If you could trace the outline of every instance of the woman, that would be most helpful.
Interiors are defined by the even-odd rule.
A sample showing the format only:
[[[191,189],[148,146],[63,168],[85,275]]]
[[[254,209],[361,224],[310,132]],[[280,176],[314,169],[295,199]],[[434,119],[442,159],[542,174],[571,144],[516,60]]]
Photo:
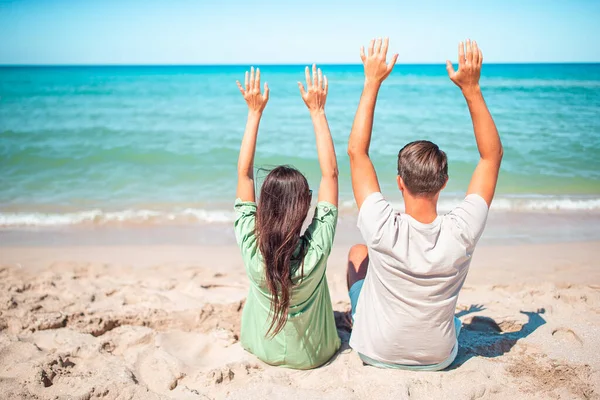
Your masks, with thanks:
[[[317,205],[312,222],[303,235],[301,230],[310,207],[312,193],[304,176],[294,168],[287,166],[275,167],[266,177],[261,189],[258,205],[255,201],[253,166],[259,123],[269,97],[268,85],[264,84],[264,95],[260,90],[260,70],[251,69],[250,75],[246,72],[244,88],[238,80],[237,84],[249,108],[247,123],[239,155],[235,229],[236,238],[241,250],[247,274],[250,280],[250,289],[242,315],[241,342],[243,347],[268,364],[299,369],[309,369],[322,365],[330,359],[340,346],[325,273],[327,259],[331,250],[337,221],[338,173],[335,151],[324,109],[328,88],[327,78],[313,65],[311,78],[308,66],[306,72],[307,90],[298,82],[302,98],[307,106],[314,126],[319,161],[322,174]]]

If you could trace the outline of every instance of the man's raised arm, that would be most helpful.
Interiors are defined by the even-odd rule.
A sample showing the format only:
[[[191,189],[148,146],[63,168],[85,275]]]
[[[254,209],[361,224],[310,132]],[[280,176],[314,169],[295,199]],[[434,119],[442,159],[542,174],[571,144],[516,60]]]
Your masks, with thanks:
[[[459,45],[458,56],[459,69],[455,71],[451,63],[447,60],[447,70],[450,78],[461,90],[467,102],[471,117],[480,158],[479,162],[474,172],[466,194],[478,194],[490,205],[493,199],[498,177],[501,160],[503,156],[503,147],[495,124],[485,102],[480,88],[479,81],[483,57],[477,43],[467,40],[465,47],[461,41]]]
[[[390,75],[399,54],[394,55],[388,65],[386,61],[389,39],[371,40],[367,56],[361,46],[361,58],[364,66],[365,78],[365,83],[350,135],[348,147],[354,196],[359,209],[366,198],[372,193],[380,191],[377,175],[368,154],[372,130],[374,112],[379,89],[383,81]]]

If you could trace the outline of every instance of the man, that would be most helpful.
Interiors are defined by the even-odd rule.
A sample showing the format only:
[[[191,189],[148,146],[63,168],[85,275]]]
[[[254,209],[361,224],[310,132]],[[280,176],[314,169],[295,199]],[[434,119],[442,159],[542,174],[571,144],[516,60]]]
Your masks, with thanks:
[[[453,316],[458,295],[466,277],[475,246],[484,229],[489,206],[493,198],[503,152],[502,145],[496,128],[478,85],[483,57],[476,43],[469,40],[459,44],[459,67],[456,72],[447,60],[447,70],[450,78],[461,90],[467,102],[473,124],[480,160],[474,172],[464,200],[448,214],[439,217],[436,210],[439,194],[447,183],[448,171],[446,154],[430,141],[418,141],[407,144],[399,153],[397,184],[404,198],[405,214],[396,213],[382,195],[374,167],[368,155],[375,105],[380,86],[391,72],[398,56],[393,56],[390,64],[386,63],[388,39],[371,41],[367,55],[361,47],[361,57],[364,65],[365,83],[348,144],[354,195],[359,208],[358,225],[366,245],[354,245],[350,251],[348,261],[348,283],[354,323],[350,344],[365,363],[379,367],[421,370],[440,370],[449,366],[457,355],[460,321]]]

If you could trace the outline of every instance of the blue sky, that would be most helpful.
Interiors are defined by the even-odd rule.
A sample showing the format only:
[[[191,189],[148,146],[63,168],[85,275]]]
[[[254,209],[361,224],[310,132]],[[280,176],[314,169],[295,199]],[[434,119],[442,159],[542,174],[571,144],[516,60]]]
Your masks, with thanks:
[[[0,64],[209,64],[326,63],[359,63],[359,47],[375,36],[390,36],[390,50],[400,54],[399,63],[442,63],[448,58],[455,60],[457,41],[468,37],[476,39],[482,48],[487,62],[531,62],[600,61],[600,0],[494,1],[449,1],[319,0],[290,1],[286,0],[249,1],[159,0],[0,0]]]

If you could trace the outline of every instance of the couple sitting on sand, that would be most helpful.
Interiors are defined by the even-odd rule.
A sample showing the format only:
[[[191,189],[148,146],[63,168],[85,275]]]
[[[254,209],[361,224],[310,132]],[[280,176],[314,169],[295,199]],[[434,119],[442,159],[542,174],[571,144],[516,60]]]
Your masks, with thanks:
[[[376,367],[418,370],[443,370],[456,358],[461,324],[454,314],[458,295],[466,277],[473,252],[485,226],[489,206],[493,198],[503,151],[495,125],[484,101],[479,84],[482,55],[475,42],[459,43],[458,71],[447,61],[448,76],[462,91],[470,111],[480,158],[463,201],[447,215],[438,215],[436,209],[439,196],[448,179],[447,155],[432,142],[420,140],[408,144],[399,151],[397,183],[405,202],[405,214],[397,213],[383,196],[369,154],[375,104],[380,86],[392,71],[398,55],[386,63],[388,40],[372,40],[367,54],[361,49],[365,83],[350,135],[348,146],[354,196],[359,209],[358,227],[366,244],[354,245],[349,251],[347,276],[353,323],[350,345],[365,363]],[[250,109],[239,156],[235,232],[250,282],[250,290],[242,313],[241,342],[243,347],[268,364],[300,369],[315,368],[327,362],[340,347],[325,271],[334,238],[338,213],[338,171],[335,151],[324,110],[328,89],[327,79],[314,65],[311,74],[306,67],[306,89],[299,83],[300,93],[310,112],[315,132],[318,157],[322,174],[313,220],[305,231],[301,231],[310,207],[312,194],[305,177],[296,169],[286,166],[275,167],[266,177],[261,187],[259,201],[255,201],[253,166],[259,122],[270,95],[267,84],[261,94],[259,69],[246,74],[245,86],[237,83]]]

